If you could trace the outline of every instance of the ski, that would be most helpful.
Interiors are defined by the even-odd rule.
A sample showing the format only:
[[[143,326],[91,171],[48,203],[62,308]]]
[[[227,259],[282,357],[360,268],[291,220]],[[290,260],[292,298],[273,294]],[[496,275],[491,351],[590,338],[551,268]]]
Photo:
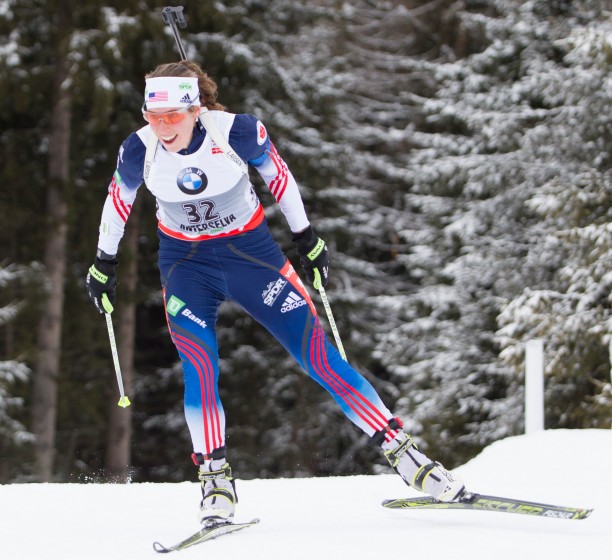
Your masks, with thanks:
[[[235,532],[252,526],[260,522],[260,519],[256,518],[248,522],[238,523],[227,523],[203,528],[189,537],[172,546],[167,547],[158,542],[153,543],[154,550],[159,553],[168,553],[174,551],[181,550],[200,543],[214,539],[220,536]]]
[[[566,519],[586,519],[593,510],[588,509],[553,505],[517,499],[467,492],[456,502],[442,502],[429,497],[404,498],[383,500],[382,505],[387,508],[400,509],[464,509],[500,512]]]

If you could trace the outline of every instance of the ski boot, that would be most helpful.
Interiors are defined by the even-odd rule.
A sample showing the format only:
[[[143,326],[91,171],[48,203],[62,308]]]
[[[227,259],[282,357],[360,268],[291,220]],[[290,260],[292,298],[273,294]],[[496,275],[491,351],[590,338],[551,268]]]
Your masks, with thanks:
[[[231,468],[224,457],[219,459],[203,459],[199,466],[199,472],[198,477],[201,482],[202,494],[199,516],[200,523],[206,527],[222,524],[231,523],[233,519],[237,500]]]
[[[400,430],[391,441],[381,443],[386,458],[392,467],[408,485],[422,492],[429,494],[437,500],[444,502],[450,502],[458,500],[465,491],[465,485],[461,479],[444,468],[440,463],[432,461],[419,450],[413,438]],[[395,419],[397,425],[390,428],[401,428],[401,424]]]

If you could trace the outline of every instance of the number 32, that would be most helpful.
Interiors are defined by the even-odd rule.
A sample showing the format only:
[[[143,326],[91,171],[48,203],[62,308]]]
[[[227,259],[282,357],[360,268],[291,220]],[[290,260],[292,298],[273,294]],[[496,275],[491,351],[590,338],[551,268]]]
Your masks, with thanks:
[[[185,203],[182,205],[187,215],[188,220],[190,224],[197,224],[219,218],[219,214],[215,212],[215,206],[213,202],[209,200],[203,200],[196,203]]]

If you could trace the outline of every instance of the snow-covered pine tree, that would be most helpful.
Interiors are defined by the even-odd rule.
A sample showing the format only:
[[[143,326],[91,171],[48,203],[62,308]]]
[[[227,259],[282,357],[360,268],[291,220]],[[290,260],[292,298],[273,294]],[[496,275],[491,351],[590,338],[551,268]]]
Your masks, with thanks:
[[[516,367],[524,350],[524,342],[532,338],[542,338],[545,344],[546,388],[546,425],[560,427],[609,427],[612,416],[612,388],[610,381],[612,322],[609,317],[612,306],[612,147],[612,117],[610,110],[612,99],[612,24],[608,18],[574,18],[566,34],[554,43],[560,51],[561,67],[542,68],[536,81],[547,86],[541,90],[541,102],[553,113],[546,126],[537,126],[525,136],[525,142],[538,165],[550,169],[549,176],[539,184],[525,204],[538,215],[537,240],[528,247],[527,260],[536,273],[539,266],[548,268],[547,276],[532,274],[533,280],[519,293],[508,301],[500,314],[498,335],[504,360]]]
[[[16,292],[12,288],[33,272],[31,267],[19,266],[12,264],[0,264],[0,328],[3,335],[1,347],[3,357],[0,361],[0,455],[5,458],[18,456],[23,462],[28,455],[27,444],[33,442],[33,437],[23,423],[22,414],[24,399],[16,394],[15,389],[18,384],[23,384],[28,378],[30,374],[30,368],[18,357],[10,357],[15,350],[11,328],[11,323],[16,320],[21,309],[25,303],[24,299],[15,299]],[[0,482],[4,483],[14,481],[24,477],[25,473],[22,465],[17,461],[11,461],[3,460],[0,465]]]
[[[546,335],[559,355],[574,353],[572,376],[580,382],[568,384],[561,377],[551,380],[548,394],[558,397],[549,410],[550,426],[581,425],[554,411],[586,407],[594,390],[586,391],[588,374],[600,378],[605,359],[602,332],[610,328],[601,320],[609,311],[609,281],[604,276],[609,268],[609,190],[609,110],[609,46],[603,41],[591,53],[600,52],[579,62],[568,52],[565,39],[578,27],[578,34],[609,35],[602,2],[523,2],[501,0],[489,5],[468,1],[455,15],[456,27],[487,38],[483,50],[455,60],[451,51],[447,59],[419,64],[435,85],[430,99],[417,102],[421,119],[411,126],[409,136],[414,143],[406,169],[411,185],[403,200],[405,210],[423,217],[398,233],[412,247],[398,257],[412,278],[420,279],[420,287],[401,301],[389,302],[389,310],[397,309],[407,323],[382,334],[378,351],[381,361],[394,373],[403,392],[399,407],[415,420],[411,428],[428,441],[436,456],[460,462],[481,446],[522,429],[522,363],[498,360],[498,350],[508,347],[505,357],[525,341],[524,335]],[[547,328],[529,311],[526,287],[544,286],[569,295],[558,309],[549,308]],[[582,356],[572,352],[577,292],[583,293],[582,306],[592,318]],[[501,324],[508,324],[507,339],[496,338],[496,317],[505,308]],[[552,214],[544,203],[553,201],[559,211]],[[591,244],[575,245],[576,238],[590,238]],[[521,303],[511,303],[523,293]],[[567,267],[570,254],[575,263]]]

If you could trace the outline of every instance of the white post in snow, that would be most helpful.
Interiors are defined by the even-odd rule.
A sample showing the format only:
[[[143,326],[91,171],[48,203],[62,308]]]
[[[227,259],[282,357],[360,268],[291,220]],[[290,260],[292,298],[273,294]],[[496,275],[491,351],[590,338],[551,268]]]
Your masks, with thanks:
[[[525,379],[525,433],[529,434],[544,430],[544,374],[543,343],[543,339],[535,339],[527,342],[526,347],[526,356],[525,360],[526,364]]]
[[[609,339],[609,349],[610,369],[610,377],[612,383],[612,334]]]

